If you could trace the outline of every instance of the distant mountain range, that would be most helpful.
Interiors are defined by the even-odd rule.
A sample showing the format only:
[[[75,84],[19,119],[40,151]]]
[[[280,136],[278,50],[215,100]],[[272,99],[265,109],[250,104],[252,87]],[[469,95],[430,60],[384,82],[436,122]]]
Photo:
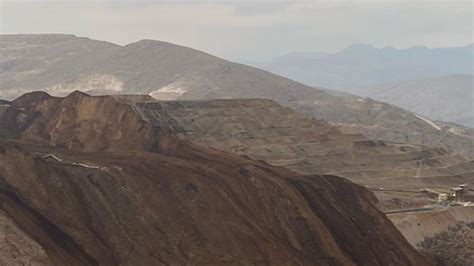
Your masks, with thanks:
[[[143,40],[123,46],[70,35],[0,35],[0,98],[12,99],[28,91],[39,90],[47,91],[53,95],[65,95],[77,89],[92,94],[149,94],[157,99],[168,100],[180,99],[185,100],[227,98],[268,98],[317,118],[326,120],[351,130],[360,131],[372,138],[416,143],[442,147],[466,156],[474,156],[474,135],[468,128],[454,127],[447,123],[430,122],[400,108],[381,102],[343,95],[334,95],[323,89],[314,88],[256,68],[227,61],[197,50],[165,42],[150,40]]]
[[[379,100],[396,105],[435,120],[447,121],[467,126],[474,127],[474,102],[473,98],[474,88],[473,78],[474,44],[463,47],[453,48],[441,48],[431,49],[421,46],[405,49],[386,48],[378,49],[370,45],[354,44],[339,52],[333,54],[313,52],[303,52],[291,53],[266,62],[252,64],[269,71],[309,85],[322,86],[338,91]]]
[[[388,47],[379,49],[367,44],[354,44],[336,53],[304,52],[298,52],[287,54],[265,62],[255,62],[253,65],[311,86],[320,86],[343,91],[347,91],[355,87],[365,87],[380,84],[398,82],[407,80],[441,76],[455,74],[473,74],[474,51],[474,43],[463,47],[445,48],[436,48],[432,49],[422,46],[418,46],[405,49],[399,49]]]

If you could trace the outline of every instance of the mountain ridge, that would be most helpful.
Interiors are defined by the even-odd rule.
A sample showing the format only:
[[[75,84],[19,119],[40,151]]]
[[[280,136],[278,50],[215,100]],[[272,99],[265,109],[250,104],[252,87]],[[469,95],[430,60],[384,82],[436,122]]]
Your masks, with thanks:
[[[146,41],[133,45],[123,47],[85,39],[54,45],[34,45],[30,42],[17,41],[13,38],[6,39],[0,36],[0,69],[2,69],[0,83],[0,98],[12,99],[20,93],[35,90],[43,90],[61,96],[77,90],[98,94],[149,94],[155,98],[165,100],[186,100],[226,98],[269,98],[279,103],[324,120],[362,132],[372,138],[411,142],[443,147],[450,151],[455,151],[464,156],[474,156],[473,137],[463,131],[457,135],[449,131],[449,126],[443,127],[441,131],[435,130],[425,122],[407,111],[380,102],[358,98],[333,96],[323,90],[307,86],[262,70],[221,59],[196,50],[163,42]],[[38,35],[43,43],[47,37]],[[139,48],[140,45],[148,48]]]
[[[465,46],[451,47],[430,48],[423,46],[415,46],[407,48],[397,48],[391,47],[377,48],[369,44],[356,43],[333,53],[326,53],[325,56],[309,59],[297,58],[283,62],[271,59],[265,62],[257,62],[252,65],[268,70],[273,73],[281,75],[311,86],[320,86],[345,92],[354,87],[365,87],[385,83],[397,82],[412,79],[433,77],[452,74],[473,74],[472,62],[474,54],[474,43]]]

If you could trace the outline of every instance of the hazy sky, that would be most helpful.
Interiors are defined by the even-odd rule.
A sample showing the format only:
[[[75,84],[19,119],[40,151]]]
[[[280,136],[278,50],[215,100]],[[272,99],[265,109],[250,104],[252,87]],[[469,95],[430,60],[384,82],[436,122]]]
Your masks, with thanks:
[[[379,1],[257,1],[129,1],[91,0],[87,1],[67,0],[46,1],[0,0],[0,32],[5,33],[70,33],[121,44],[125,44],[146,38],[162,40],[192,47],[231,59],[257,59],[275,56],[294,51],[336,51],[355,42],[372,44],[377,47],[392,46],[402,48],[417,45],[424,45],[430,47],[453,46],[463,46],[473,42],[473,17],[474,9],[472,1],[411,1],[405,0]]]

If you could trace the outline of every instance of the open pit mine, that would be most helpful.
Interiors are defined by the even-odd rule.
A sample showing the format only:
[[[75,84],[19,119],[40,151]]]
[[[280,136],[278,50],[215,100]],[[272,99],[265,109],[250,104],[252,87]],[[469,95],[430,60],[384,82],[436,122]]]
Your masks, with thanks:
[[[387,169],[385,157],[392,156],[419,172],[412,190],[427,186],[426,179],[435,185],[437,178],[424,178],[423,166],[409,161],[437,160],[450,165],[462,164],[467,173],[470,165],[439,150],[423,151],[423,147],[398,145],[364,140],[362,135],[345,134],[323,122],[312,119],[267,100],[224,100],[181,102],[157,102],[145,96],[90,96],[76,91],[63,99],[40,92],[33,92],[0,105],[0,265],[308,265],[429,265],[431,260],[418,252],[402,235],[383,212],[394,206],[398,208],[412,203],[402,195],[399,206],[390,201],[390,191],[371,191],[371,186],[403,191],[406,187],[394,187],[389,177],[386,183],[375,182],[381,174],[370,177],[363,168],[357,176],[355,170],[374,157],[375,172]],[[419,192],[416,203],[432,201]],[[342,156],[353,156],[353,162],[344,166]],[[450,186],[454,181],[446,180],[438,189]],[[396,170],[385,173],[394,179]],[[467,175],[458,178],[467,182]]]

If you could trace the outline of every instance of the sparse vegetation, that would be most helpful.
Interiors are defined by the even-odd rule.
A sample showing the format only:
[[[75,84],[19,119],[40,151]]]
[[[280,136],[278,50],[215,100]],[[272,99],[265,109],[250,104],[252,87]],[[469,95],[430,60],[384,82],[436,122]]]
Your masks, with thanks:
[[[474,251],[472,248],[474,245],[474,223],[459,223],[454,226],[449,228],[447,230],[437,234],[432,237],[426,238],[423,242],[419,244],[419,249],[428,257],[434,260],[437,265],[460,265],[465,266],[474,265]]]

